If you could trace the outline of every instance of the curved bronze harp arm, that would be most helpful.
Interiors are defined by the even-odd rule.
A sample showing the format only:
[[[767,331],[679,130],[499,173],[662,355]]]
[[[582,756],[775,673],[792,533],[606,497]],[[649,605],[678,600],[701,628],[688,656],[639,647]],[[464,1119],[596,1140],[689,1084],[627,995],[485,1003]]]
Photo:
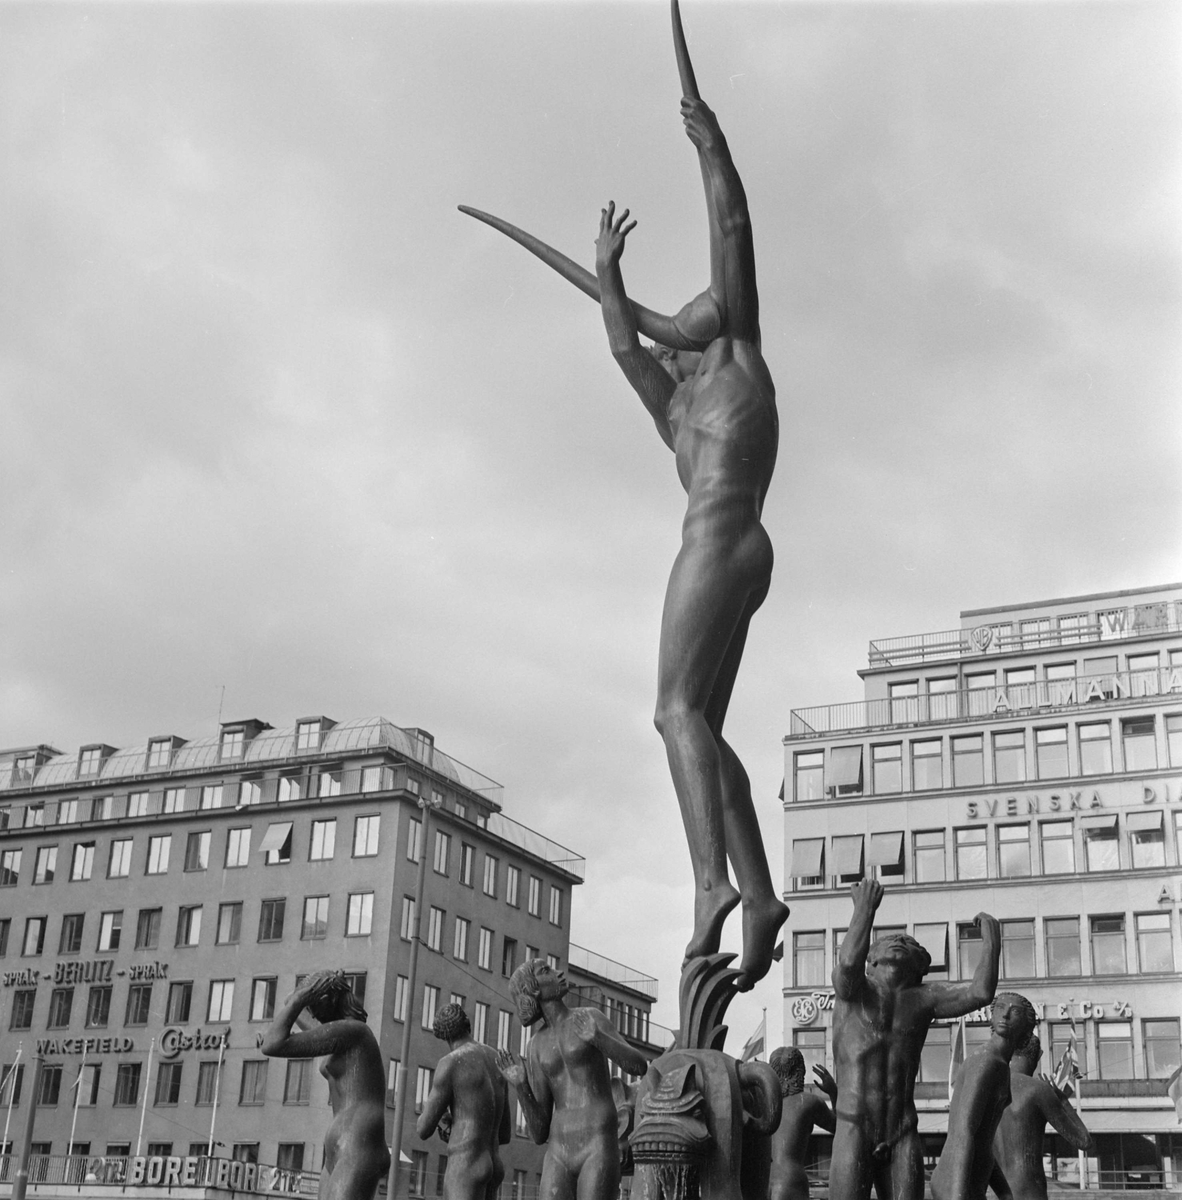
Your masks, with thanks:
[[[683,96],[695,100],[701,100],[688,51],[680,15],[678,0],[671,0],[671,10],[673,39]]]
[[[595,276],[568,257],[527,232],[500,218],[465,205],[458,205],[460,211],[498,230],[525,248],[598,303],[601,298],[599,284]],[[688,338],[677,329],[672,318],[655,312],[633,301],[629,301],[634,314],[637,328],[641,334],[666,347],[682,350],[704,350],[709,340],[698,341]]]

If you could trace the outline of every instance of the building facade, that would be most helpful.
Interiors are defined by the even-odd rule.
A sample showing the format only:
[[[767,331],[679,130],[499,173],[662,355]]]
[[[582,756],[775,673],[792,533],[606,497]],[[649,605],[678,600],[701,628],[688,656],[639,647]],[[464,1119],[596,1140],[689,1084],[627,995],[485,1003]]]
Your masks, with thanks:
[[[481,1041],[518,1051],[525,1041],[508,993],[508,976],[527,956],[567,965],[572,890],[584,877],[581,857],[503,815],[500,785],[436,749],[429,734],[377,718],[343,723],[313,716],[281,730],[256,720],[226,723],[210,738],[155,737],[131,750],[93,744],[69,755],[42,745],[0,755],[0,1114],[11,1146],[33,1092],[34,1055],[41,1057],[34,1148],[48,1162],[68,1153],[103,1158],[213,1155],[295,1171],[320,1169],[329,1092],[312,1061],[266,1059],[257,1048],[278,1004],[312,970],[340,967],[365,1005],[388,1065],[388,1120],[392,1121],[397,1062],[406,1022],[412,1025],[400,1195],[437,1195],[447,1144],[418,1142],[413,1125],[445,1047],[429,1031],[438,1007],[462,1002]],[[537,1179],[542,1157],[519,1125],[504,1160],[517,1200]],[[407,986],[419,861],[426,856],[417,984]]]
[[[1071,1186],[1153,1186],[1182,1173],[1182,1129],[1166,1084],[1179,1065],[1182,1010],[1182,584],[963,612],[960,629],[871,642],[861,701],[793,711],[785,746],[786,893],[793,914],[784,977],[785,1039],[813,1059],[832,1061],[832,968],[852,911],[849,883],[872,875],[886,888],[875,932],[907,931],[933,956],[929,979],[969,979],[980,958],[976,913],[987,910],[1002,922],[1001,989],[1022,992],[1036,1004],[1047,1072],[1071,1045],[1082,1072],[1076,1103],[1097,1144],[1091,1157],[1078,1155],[1048,1133],[1048,1174]],[[934,1163],[947,1128],[948,1076],[956,1025],[936,1024],[928,1034],[916,1091],[926,1155]],[[968,1052],[989,1036],[983,1012],[964,1024]],[[815,1156],[823,1167],[828,1145],[818,1138]]]

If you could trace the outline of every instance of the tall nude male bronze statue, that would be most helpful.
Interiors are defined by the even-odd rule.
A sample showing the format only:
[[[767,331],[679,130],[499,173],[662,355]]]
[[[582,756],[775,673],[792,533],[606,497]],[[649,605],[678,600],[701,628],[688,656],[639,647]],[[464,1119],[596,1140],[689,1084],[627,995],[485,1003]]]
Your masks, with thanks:
[[[449,1146],[442,1190],[443,1200],[494,1200],[505,1174],[499,1148],[512,1140],[507,1086],[498,1066],[496,1050],[472,1040],[470,1022],[461,1005],[447,1004],[438,1013],[433,1024],[434,1036],[447,1043],[449,1052],[437,1063],[432,1087],[416,1125],[417,1136],[425,1142],[437,1129]]]
[[[512,236],[600,303],[611,352],[655,422],[659,436],[674,453],[678,475],[688,497],[681,544],[666,591],[661,626],[655,723],[662,737],[688,841],[695,884],[694,931],[685,951],[686,960],[718,953],[724,921],[737,904],[742,904],[743,950],[735,986],[746,991],[767,974],[787,911],[773,886],[746,770],[721,733],[751,622],[769,588],[774,553],[760,516],[777,455],[778,422],[773,381],[762,356],[752,230],[745,192],[716,117],[699,96],[682,29],[677,0],[672,0],[674,42],[683,92],[681,111],[688,137],[696,149],[705,190],[710,250],[710,284],[673,317],[663,316],[628,300],[619,263],[632,222],[611,203],[601,212],[594,277],[556,251],[498,218],[467,208],[461,209]],[[656,341],[651,349],[640,345],[640,332]],[[738,889],[730,882],[727,861],[733,866]]]
[[[993,1142],[994,1165],[989,1184],[1000,1200],[1047,1200],[1047,1183],[1043,1160],[1043,1137],[1048,1122],[1075,1150],[1089,1150],[1092,1145],[1091,1135],[1063,1092],[1050,1081],[1034,1076],[1042,1053],[1040,1038],[1032,1033],[1014,1053],[1010,1061],[1011,1103],[1002,1114]]]
[[[1017,1047],[1028,1039],[1036,1025],[1036,1013],[1028,998],[1010,992],[997,994],[992,1001],[990,1038],[986,1045],[965,1060],[956,1079],[950,1105],[947,1138],[931,1179],[932,1200],[984,1200],[994,1164],[993,1143],[1002,1115],[1011,1102],[1011,1082],[1010,1060]]]
[[[835,1117],[831,1106],[814,1093],[805,1091],[805,1063],[802,1053],[794,1047],[780,1047],[771,1054],[769,1061],[780,1080],[783,1103],[780,1122],[772,1138],[772,1156],[769,1200],[809,1200],[809,1183],[804,1163],[810,1136],[815,1126],[831,1133],[835,1130]],[[836,1100],[836,1082],[824,1067],[816,1064],[813,1069],[818,1083],[831,1101]]]
[[[324,1160],[319,1185],[319,1200],[372,1200],[392,1161],[385,1139],[385,1080],[381,1050],[365,1014],[341,971],[323,971],[313,974],[286,999],[260,1043],[263,1055],[288,1058],[326,1057],[319,1070],[327,1080],[333,1117],[323,1141]]]
[[[836,996],[833,1025],[834,1064],[837,1084],[836,1121],[829,1186],[831,1200],[867,1200],[872,1184],[879,1200],[923,1200],[924,1178],[914,1087],[927,1030],[934,1019],[959,1017],[986,1005],[993,999],[998,976],[1001,931],[995,918],[985,913],[978,914],[983,944],[981,957],[972,981],[923,983],[931,962],[928,952],[908,935],[889,935],[870,945],[874,917],[884,893],[880,882],[866,879],[852,885],[854,912],[832,975]]]
[[[568,1008],[564,998],[570,988],[563,975],[542,960],[528,960],[513,973],[509,987],[523,1028],[542,1020],[544,1026],[531,1038],[524,1063],[506,1050],[497,1056],[502,1072],[514,1088],[533,1142],[546,1146],[538,1200],[615,1200],[619,1188],[621,1168],[618,1134],[619,1117],[608,1068],[609,1058],[634,1075],[647,1070],[647,1060],[625,1040],[601,1011],[587,1007]]]

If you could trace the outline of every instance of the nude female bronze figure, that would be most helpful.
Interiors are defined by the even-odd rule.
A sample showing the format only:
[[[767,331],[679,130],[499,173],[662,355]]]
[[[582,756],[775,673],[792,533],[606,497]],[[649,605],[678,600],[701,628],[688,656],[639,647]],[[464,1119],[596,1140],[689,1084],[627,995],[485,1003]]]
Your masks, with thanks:
[[[263,1038],[261,1048],[264,1055],[287,1058],[326,1057],[319,1068],[328,1082],[333,1119],[324,1138],[324,1164],[319,1183],[320,1200],[371,1200],[388,1172],[391,1160],[385,1137],[385,1082],[381,1052],[364,1010],[357,1001],[341,971],[323,971],[313,974],[286,999]],[[300,1032],[292,1032],[299,1021]]]
[[[470,1023],[461,1005],[449,1004],[440,1009],[433,1023],[434,1036],[446,1042],[450,1051],[436,1065],[432,1088],[417,1122],[416,1135],[425,1142],[437,1129],[449,1146],[442,1191],[443,1200],[494,1200],[505,1174],[498,1147],[510,1143],[511,1133],[507,1085],[498,1067],[496,1050],[472,1040]]]
[[[641,1074],[648,1068],[645,1058],[629,1044],[600,1010],[587,1007],[569,1008],[563,999],[569,989],[563,973],[554,971],[544,960],[528,960],[512,974],[509,987],[522,1025],[528,1028],[541,1019],[543,1027],[531,1038],[524,1063],[506,1050],[498,1056],[502,1073],[515,1090],[533,1142],[546,1145],[539,1194],[541,1200],[614,1200],[618,1192],[621,1170],[618,1131],[619,1119],[607,1064],[610,1058],[632,1074]]]
[[[655,722],[662,737],[688,841],[695,883],[694,925],[685,960],[718,953],[725,916],[742,902],[743,946],[736,987],[746,991],[767,974],[787,911],[773,886],[747,774],[722,732],[752,617],[767,595],[772,569],[772,545],[760,519],[777,454],[778,424],[774,386],[761,352],[753,238],[745,193],[715,114],[700,100],[683,34],[677,0],[672,0],[674,41],[683,91],[681,110],[689,140],[696,148],[705,190],[710,246],[710,284],[671,318],[628,300],[619,263],[632,223],[610,203],[601,213],[594,278],[568,259],[508,223],[469,208],[462,209],[514,238],[600,302],[611,352],[655,422],[660,437],[673,452],[687,499],[681,547],[672,569],[662,613]],[[639,333],[656,339],[652,350],[640,346]],[[730,882],[727,859],[734,868],[738,889]]]

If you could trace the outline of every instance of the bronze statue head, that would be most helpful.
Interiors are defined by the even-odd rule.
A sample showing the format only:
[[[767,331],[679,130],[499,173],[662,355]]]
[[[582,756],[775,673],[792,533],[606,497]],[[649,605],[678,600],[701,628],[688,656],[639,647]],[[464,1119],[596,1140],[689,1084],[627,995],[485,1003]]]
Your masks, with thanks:
[[[544,959],[529,959],[514,971],[509,981],[509,989],[522,1027],[529,1027],[542,1016],[542,1000],[546,998],[560,998],[569,989],[564,976],[554,970]]]
[[[463,1008],[459,1004],[449,1003],[439,1010],[433,1023],[432,1030],[435,1037],[449,1043],[469,1036],[471,1032],[471,1024]]]
[[[991,1025],[993,1032],[1002,1035],[1016,1047],[1022,1047],[1037,1027],[1037,1015],[1031,1002],[1026,997],[1014,992],[998,992],[991,1003]]]
[[[898,933],[879,938],[870,948],[867,955],[867,966],[912,964],[917,979],[921,979],[931,967],[931,955],[916,939],[904,933]]]
[[[322,1024],[337,1020],[347,1019],[367,1021],[367,1012],[357,1000],[342,970],[316,972],[308,982],[319,984],[318,993],[307,1003],[307,1009],[316,1020]]]
[[[780,1047],[771,1054],[769,1062],[779,1079],[781,1095],[786,1096],[800,1093],[804,1090],[805,1076],[805,1061],[800,1051],[794,1047]]]

